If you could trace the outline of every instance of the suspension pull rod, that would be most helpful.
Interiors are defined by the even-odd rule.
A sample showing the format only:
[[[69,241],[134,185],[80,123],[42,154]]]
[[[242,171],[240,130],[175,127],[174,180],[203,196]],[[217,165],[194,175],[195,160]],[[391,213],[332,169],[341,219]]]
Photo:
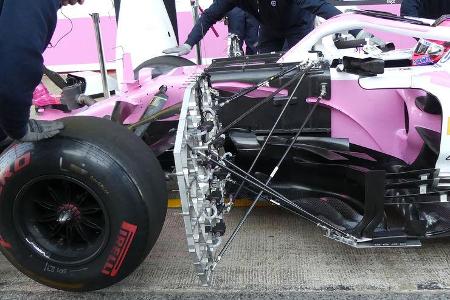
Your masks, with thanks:
[[[297,141],[298,138],[309,120],[316,109],[321,100],[323,95],[321,95],[317,100],[300,127],[290,144],[277,164],[272,171],[270,175],[265,184],[266,188],[268,185],[275,176],[290,151]],[[218,263],[226,252],[250,214],[263,194],[264,190],[262,189],[257,196],[250,207],[248,209],[243,217],[219,253],[215,262]],[[324,222],[313,215],[304,210],[293,203],[289,200],[287,203],[290,205],[294,204],[296,208],[300,208],[300,211],[305,214],[313,220],[319,224]],[[334,230],[348,237],[348,234],[339,229],[336,228],[330,224],[324,227],[331,227],[330,229]],[[244,175],[244,180],[248,179]]]
[[[248,110],[238,117],[225,127],[223,128],[206,142],[207,143],[204,144],[209,145],[213,143],[223,134],[231,128],[237,124],[245,118],[263,105],[267,103],[273,99],[279,92],[289,86],[303,75],[303,73],[298,73],[291,79],[280,87],[270,95],[253,106]]]
[[[217,153],[211,152],[218,159],[215,159],[199,151],[196,153],[214,164],[222,168],[240,179],[244,180],[248,183],[262,190],[269,195],[277,199],[280,203],[282,202],[287,205],[294,208],[303,214],[303,218],[314,223],[318,224],[322,224],[329,229],[341,234],[346,237],[352,237],[352,236],[336,227],[335,226],[324,221],[311,214],[278,192],[272,188],[266,185],[262,182],[253,176],[247,173],[243,170],[231,162],[225,159],[220,157]]]
[[[271,129],[262,146],[253,161],[247,172],[247,173],[251,173],[257,162],[272,136],[281,119],[291,102],[294,96],[305,76],[310,69],[311,69],[312,65],[309,65],[305,70],[293,90],[292,93],[286,102],[283,108],[274,124]],[[235,194],[234,195],[234,199],[236,199],[237,198],[245,183],[245,181],[242,181]]]
[[[315,103],[313,107],[309,112],[303,123],[297,132],[295,136],[279,161],[272,171],[268,179],[266,180],[265,185],[269,185],[272,180],[275,176],[291,149],[297,141],[298,137],[303,130],[316,108],[320,102],[321,98],[319,97]],[[263,191],[261,190],[244,215],[241,220],[232,233],[230,237],[227,241],[224,246],[219,253],[217,257],[217,262],[220,261],[223,256],[226,252],[250,214],[263,194]]]

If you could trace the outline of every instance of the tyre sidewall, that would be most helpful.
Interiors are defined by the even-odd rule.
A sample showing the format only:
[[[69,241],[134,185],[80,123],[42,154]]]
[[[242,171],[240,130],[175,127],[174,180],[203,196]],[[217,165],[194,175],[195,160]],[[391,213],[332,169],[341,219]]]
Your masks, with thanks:
[[[67,139],[54,139],[37,143],[26,143],[17,145],[7,150],[0,159],[1,182],[0,207],[0,248],[7,258],[20,270],[37,281],[52,287],[65,290],[80,291],[98,289],[118,282],[126,276],[140,264],[147,254],[142,250],[148,246],[149,226],[148,213],[149,209],[141,199],[141,195],[133,180],[115,160],[96,146],[86,142]],[[24,185],[36,178],[50,175],[64,175],[81,182],[89,187],[101,201],[107,212],[109,224],[107,229],[109,233],[105,245],[92,260],[78,265],[69,265],[54,262],[37,253],[22,237],[13,220],[13,211],[17,196]],[[116,266],[118,252],[125,257],[117,273],[112,275],[111,265]],[[125,251],[118,238],[125,233],[126,239],[131,239],[129,248]]]

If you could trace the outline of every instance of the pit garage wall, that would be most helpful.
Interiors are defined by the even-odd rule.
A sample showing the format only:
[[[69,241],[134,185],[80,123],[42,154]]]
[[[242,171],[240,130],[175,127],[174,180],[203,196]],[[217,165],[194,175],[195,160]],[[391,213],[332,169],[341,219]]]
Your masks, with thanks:
[[[65,7],[58,14],[58,24],[52,42],[54,48],[48,48],[44,55],[45,59],[45,64],[55,71],[61,72],[98,69],[98,58],[93,27],[89,13],[98,12],[101,17],[101,26],[103,38],[105,55],[108,69],[114,69],[116,65],[116,24],[114,4],[113,0],[87,0],[83,6]],[[226,55],[227,41],[226,43],[227,30],[222,21],[214,25],[219,34],[219,38],[215,36],[210,29],[202,43],[202,54],[204,59],[208,60],[215,57],[222,57]],[[371,9],[386,11],[399,14],[401,0],[395,0],[335,1],[329,0],[342,10],[349,8]],[[176,0],[179,36],[180,42],[184,42],[193,24],[190,4],[190,0]],[[413,46],[414,40],[379,35],[387,41],[394,40],[399,48]],[[201,8],[207,8],[213,0],[200,0]],[[194,60],[195,51],[186,57]],[[138,6],[140,1],[153,1],[151,0],[134,0]]]

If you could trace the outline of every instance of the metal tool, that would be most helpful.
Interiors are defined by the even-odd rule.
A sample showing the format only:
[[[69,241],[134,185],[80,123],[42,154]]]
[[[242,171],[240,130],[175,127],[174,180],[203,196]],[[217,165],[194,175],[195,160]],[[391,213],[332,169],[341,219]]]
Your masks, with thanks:
[[[97,47],[100,67],[102,82],[103,89],[103,93],[105,98],[109,98],[111,96],[110,93],[108,85],[107,77],[107,73],[105,61],[104,51],[103,47],[101,31],[100,26],[100,20],[99,13],[93,13],[92,12],[91,17],[93,21],[96,38]]]

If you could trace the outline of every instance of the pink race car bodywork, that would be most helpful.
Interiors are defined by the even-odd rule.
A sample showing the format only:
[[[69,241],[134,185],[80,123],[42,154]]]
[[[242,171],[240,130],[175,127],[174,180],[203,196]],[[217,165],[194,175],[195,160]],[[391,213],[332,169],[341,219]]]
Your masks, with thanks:
[[[362,86],[358,76],[345,76],[333,70],[331,71],[332,93],[331,99],[321,104],[331,110],[331,136],[335,138],[346,137],[351,143],[396,157],[410,164],[417,158],[424,142],[414,127],[420,127],[441,133],[442,116],[423,112],[415,105],[415,98],[426,93],[418,89],[403,86],[402,80],[387,89],[383,87],[371,89]],[[127,108],[123,120],[123,124],[133,124],[141,119],[153,97],[162,85],[166,85],[168,98],[165,109],[181,102],[186,86],[204,71],[205,66],[178,67],[168,73],[152,79],[150,73],[142,71],[138,80],[127,79],[122,85],[122,91],[117,96],[98,102],[92,106],[79,108],[68,113],[47,107],[42,107],[37,115],[39,119],[52,120],[70,116],[95,116],[101,118],[110,117],[117,102],[123,102]],[[326,22],[307,36],[304,40],[281,57],[279,63],[293,63],[307,59],[309,51],[319,39],[332,33],[366,24],[369,29],[389,31],[403,35],[443,38],[436,33],[437,28],[383,19],[379,19],[364,15],[344,14]],[[230,81],[228,82],[212,82],[212,87],[220,91],[235,92],[252,85],[241,81]],[[274,91],[274,87],[261,87],[247,96],[253,98],[262,98]],[[42,94],[36,100],[38,106],[44,106],[48,103],[52,103],[52,98],[45,99]],[[333,50],[331,56],[324,55],[326,59],[337,59],[339,54]],[[441,75],[431,74],[435,81]],[[288,91],[281,91],[280,96],[286,96]]]

